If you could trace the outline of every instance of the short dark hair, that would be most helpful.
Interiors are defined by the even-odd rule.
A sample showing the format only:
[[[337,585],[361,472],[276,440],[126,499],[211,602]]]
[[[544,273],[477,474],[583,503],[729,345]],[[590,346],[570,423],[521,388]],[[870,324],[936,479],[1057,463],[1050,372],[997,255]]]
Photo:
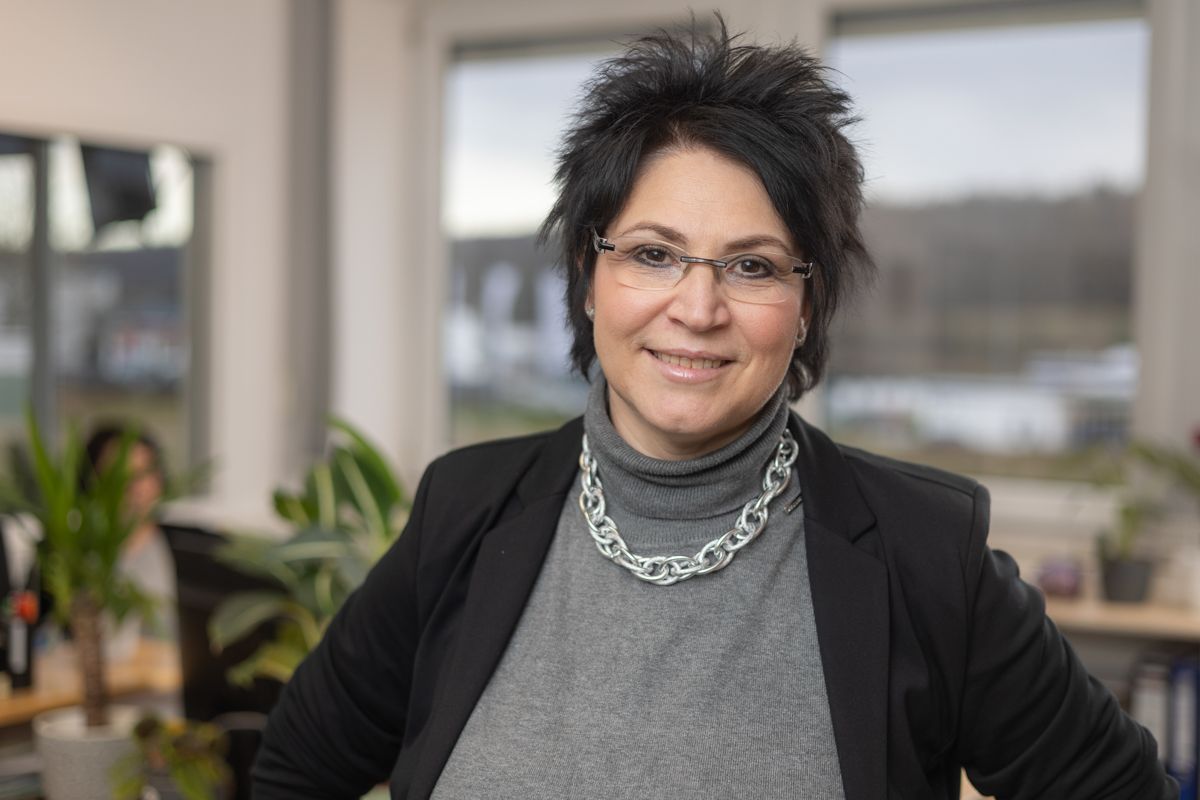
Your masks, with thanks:
[[[573,341],[570,359],[585,378],[596,356],[590,322],[584,308],[596,262],[589,231],[602,231],[619,214],[645,161],[655,154],[672,148],[705,147],[748,167],[761,179],[769,198],[806,258],[817,263],[810,285],[812,314],[805,343],[794,353],[787,375],[789,398],[796,399],[820,380],[827,362],[829,326],[837,306],[851,290],[873,278],[875,270],[859,230],[864,170],[844,129],[855,122],[849,96],[832,84],[823,65],[797,45],[763,46],[740,44],[718,13],[716,30],[705,33],[694,19],[685,33],[660,32],[634,40],[621,55],[603,63],[588,85],[559,151],[555,180],[560,194],[540,230],[540,241],[557,239],[567,280],[566,300]]]
[[[152,456],[153,468],[165,485],[167,481],[166,471],[161,448],[156,439],[148,432],[133,423],[113,420],[100,423],[94,426],[86,440],[84,448],[84,461],[79,479],[81,489],[90,486],[110,446],[121,444],[127,435],[131,437],[130,446],[140,445],[146,447]]]

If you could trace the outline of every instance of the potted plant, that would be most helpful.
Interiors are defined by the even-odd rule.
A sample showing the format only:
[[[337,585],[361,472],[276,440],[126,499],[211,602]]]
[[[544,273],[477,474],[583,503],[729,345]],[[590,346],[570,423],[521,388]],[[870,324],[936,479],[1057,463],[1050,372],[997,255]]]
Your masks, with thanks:
[[[346,421],[331,420],[335,438],[328,457],[309,468],[302,492],[276,491],[273,498],[276,513],[295,530],[292,536],[282,542],[255,535],[236,535],[222,552],[222,558],[238,569],[267,575],[282,584],[283,590],[236,593],[219,606],[209,623],[209,639],[217,650],[237,641],[267,622],[275,622],[273,636],[230,672],[230,681],[244,686],[260,676],[286,683],[299,663],[315,646],[347,596],[362,582],[368,571],[401,532],[411,504],[395,474],[377,448]]]
[[[1159,515],[1160,507],[1156,502],[1141,496],[1129,495],[1118,504],[1114,528],[1100,535],[1098,544],[1103,594],[1106,600],[1114,602],[1143,602],[1147,596],[1153,569],[1153,561],[1136,553],[1136,545],[1147,524]]]
[[[1161,479],[1165,479],[1168,484],[1180,493],[1190,497],[1193,512],[1200,511],[1200,427],[1193,433],[1191,449],[1143,442],[1135,443],[1132,448],[1135,457]],[[1175,588],[1174,599],[1200,611],[1200,547],[1200,538],[1183,539],[1173,554],[1170,567],[1175,577]],[[1194,534],[1200,534],[1200,518],[1193,516],[1190,528]]]
[[[0,486],[6,507],[34,516],[42,531],[36,554],[44,585],[52,602],[54,618],[72,633],[82,688],[82,706],[47,712],[34,719],[33,728],[44,763],[44,789],[51,800],[95,797],[95,786],[102,785],[113,762],[130,749],[129,730],[137,713],[132,709],[110,709],[103,638],[103,615],[110,614],[118,621],[134,610],[148,616],[154,606],[151,599],[117,569],[123,543],[154,508],[134,513],[125,499],[133,476],[128,468],[130,451],[137,441],[137,431],[128,431],[113,448],[113,456],[94,466],[88,460],[76,428],[67,429],[62,447],[55,451],[46,440],[31,409],[26,411],[29,454],[25,481],[17,478]]]
[[[216,725],[185,720],[163,720],[154,714],[148,714],[138,721],[133,730],[133,740],[137,750],[117,763],[112,772],[113,797],[117,800],[215,800],[229,796],[232,786],[232,773],[225,760],[227,741],[225,734]]]
[[[1118,484],[1128,487],[1136,485],[1138,490],[1128,489],[1116,508],[1116,518],[1112,528],[1101,533],[1097,541],[1104,598],[1116,602],[1140,602],[1147,596],[1153,571],[1153,561],[1138,552],[1138,543],[1149,525],[1163,516],[1168,507],[1164,499],[1166,487],[1162,481],[1144,480],[1133,483],[1132,466],[1139,465],[1148,468],[1151,474],[1167,480],[1200,501],[1200,457],[1176,448],[1135,440],[1129,444],[1120,458],[1110,463],[1115,467],[1110,473],[1096,477],[1096,483],[1102,485]],[[1200,449],[1200,431],[1196,436],[1196,446]]]

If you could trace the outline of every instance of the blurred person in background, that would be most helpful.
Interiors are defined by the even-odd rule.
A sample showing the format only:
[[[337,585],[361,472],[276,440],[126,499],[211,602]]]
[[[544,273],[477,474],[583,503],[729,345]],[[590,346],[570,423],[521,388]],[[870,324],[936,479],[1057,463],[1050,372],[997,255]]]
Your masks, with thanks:
[[[988,494],[970,479],[837,446],[788,407],[819,382],[828,359],[829,326],[839,305],[874,272],[859,232],[863,170],[844,128],[853,121],[850,99],[830,83],[822,66],[797,46],[755,47],[728,35],[721,22],[715,33],[658,34],[635,41],[590,81],[559,156],[558,199],[542,231],[561,242],[575,366],[593,382],[585,414],[555,432],[468,447],[434,461],[421,481],[407,530],[342,609],[318,647],[296,672],[271,716],[256,770],[256,798],[355,798],[386,779],[395,798],[785,797],[860,800],[958,797],[963,766],[978,789],[1000,798],[1174,798],[1178,790],[1162,771],[1153,740],[1084,669],[1009,556],[987,548]]]
[[[123,545],[118,569],[155,603],[155,616],[149,620],[133,613],[117,627],[110,620],[105,642],[109,659],[119,661],[131,656],[140,637],[175,638],[174,605],[177,597],[174,561],[164,534],[159,527],[155,513],[166,489],[166,474],[161,447],[150,434],[139,429],[127,453],[126,464],[130,477],[125,499],[129,512],[141,521]],[[85,452],[87,471],[82,479],[110,459],[116,458],[123,440],[132,428],[128,423],[110,422],[95,426],[86,440]]]

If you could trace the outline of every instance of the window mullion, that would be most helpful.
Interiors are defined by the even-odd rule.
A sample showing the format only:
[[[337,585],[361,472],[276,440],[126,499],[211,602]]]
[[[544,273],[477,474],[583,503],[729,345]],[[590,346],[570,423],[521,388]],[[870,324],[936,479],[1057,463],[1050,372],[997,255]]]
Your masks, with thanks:
[[[30,250],[29,267],[31,271],[32,315],[32,356],[30,402],[42,428],[53,435],[57,427],[54,380],[55,372],[54,355],[53,294],[55,266],[50,241],[49,210],[49,141],[36,139],[32,147],[34,170],[33,200],[34,204],[33,232]]]

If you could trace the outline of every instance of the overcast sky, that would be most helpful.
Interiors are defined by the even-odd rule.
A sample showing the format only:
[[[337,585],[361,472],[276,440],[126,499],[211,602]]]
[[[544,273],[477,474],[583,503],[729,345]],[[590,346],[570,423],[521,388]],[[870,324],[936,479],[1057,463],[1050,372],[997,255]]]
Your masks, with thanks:
[[[1133,189],[1143,180],[1148,34],[1145,22],[1131,20],[850,38],[831,41],[825,57],[841,73],[837,78],[853,96],[863,120],[852,132],[866,164],[871,197],[916,202],[994,191],[1059,195],[1102,184]],[[446,84],[446,164],[442,215],[449,234],[454,237],[522,233],[535,229],[552,202],[553,155],[570,110],[595,59],[577,54],[546,57],[466,61],[452,68]]]

